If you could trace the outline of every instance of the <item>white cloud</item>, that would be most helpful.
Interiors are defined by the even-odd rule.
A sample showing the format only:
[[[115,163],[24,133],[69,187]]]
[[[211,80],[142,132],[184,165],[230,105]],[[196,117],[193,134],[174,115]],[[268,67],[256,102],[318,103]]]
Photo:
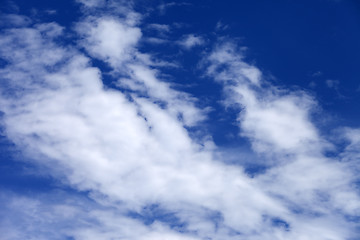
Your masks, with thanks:
[[[121,22],[117,19],[104,17],[99,19],[89,19],[78,24],[77,29],[84,39],[81,43],[92,56],[109,62],[114,67],[123,63],[121,62],[131,60],[135,46],[141,37],[141,33],[140,29],[127,24],[126,22]]]
[[[211,63],[207,68],[207,74],[217,80],[231,84],[236,85],[244,84],[244,86],[251,85],[259,86],[262,76],[261,71],[257,68],[243,61],[243,55],[241,49],[238,52],[235,45],[230,42],[226,42],[220,46],[216,46],[214,50],[209,55],[205,62],[209,62]],[[224,66],[228,68],[224,69]],[[229,71],[226,69],[230,69]]]
[[[242,59],[242,52],[236,53],[235,46],[230,43],[226,43],[215,50],[207,59],[211,63],[207,71],[209,75],[224,83],[224,87],[230,103],[237,103],[244,107],[239,116],[239,121],[243,135],[251,139],[254,148],[259,151],[294,152],[312,151],[314,149],[309,147],[319,140],[318,132],[309,119],[310,111],[315,105],[314,99],[302,92],[289,92],[273,86],[266,86],[267,89],[261,87],[268,83],[262,80],[261,72],[257,68],[246,63]]]
[[[8,56],[10,63],[1,73],[4,78],[9,80],[6,92],[11,91],[13,95],[2,94],[2,109],[5,113],[4,121],[7,131],[7,136],[18,145],[23,147],[40,164],[47,166],[55,176],[64,177],[70,185],[80,190],[86,190],[106,196],[109,205],[121,201],[130,209],[138,211],[147,205],[157,203],[173,212],[186,222],[196,217],[211,227],[212,220],[207,217],[207,212],[219,212],[224,218],[224,225],[234,227],[247,232],[261,223],[261,213],[282,214],[285,210],[254,186],[240,169],[228,167],[213,161],[210,152],[192,141],[183,125],[198,115],[187,103],[186,97],[170,101],[174,109],[180,109],[189,118],[184,122],[173,115],[172,108],[163,108],[146,98],[133,96],[133,101],[129,101],[124,94],[116,91],[103,89],[98,69],[89,66],[88,59],[74,50],[69,50],[57,47],[48,39],[39,39],[39,30],[19,29],[7,35],[8,43],[6,52],[15,52],[16,57]],[[133,65],[135,77],[149,86],[161,87],[148,69]],[[24,39],[20,48],[12,39],[24,36],[25,31],[36,37]],[[164,85],[164,92],[150,91],[153,96],[166,99],[169,89]],[[203,216],[194,215],[189,209],[204,209]],[[59,51],[58,58],[54,59],[47,53]],[[204,234],[210,234],[215,231],[208,226]],[[47,66],[57,66],[56,70],[47,71]],[[39,56],[43,56],[42,61],[32,61]],[[239,204],[243,206],[238,211],[233,211]],[[29,64],[25,64],[21,61],[26,57]],[[239,221],[243,216],[247,216],[246,221]]]
[[[355,177],[348,164],[325,157],[323,153],[329,144],[324,140],[311,120],[311,112],[316,106],[315,100],[306,93],[286,91],[266,82],[258,68],[245,62],[233,44],[220,45],[206,58],[207,74],[223,84],[229,105],[237,104],[242,106],[238,121],[242,135],[250,140],[255,150],[262,154],[262,158],[273,162],[265,173],[250,179],[241,166],[229,165],[217,158],[215,145],[209,138],[192,140],[187,126],[199,126],[206,112],[196,106],[197,99],[185,93],[172,89],[171,84],[160,80],[160,69],[154,69],[152,57],[139,51],[136,47],[142,35],[140,30],[129,17],[120,18],[101,16],[86,18],[76,26],[82,46],[90,56],[108,63],[121,86],[127,86],[122,92],[103,86],[101,70],[90,65],[92,61],[73,46],[59,46],[54,39],[61,36],[63,28],[56,24],[42,24],[34,27],[7,30],[0,39],[0,54],[8,63],[0,72],[3,83],[1,90],[0,104],[7,137],[39,164],[47,167],[53,176],[79,191],[89,191],[93,201],[78,200],[73,196],[60,196],[55,203],[46,201],[52,194],[46,195],[39,200],[17,196],[12,199],[6,215],[18,214],[20,222],[10,219],[5,232],[8,239],[26,239],[29,235],[42,239],[62,239],[67,236],[77,239],[258,239],[295,239],[340,240],[351,236],[354,226],[345,219],[344,214],[355,216],[359,210],[359,197],[351,185]],[[157,204],[160,209],[184,224],[180,230],[159,219],[148,226],[126,214],[131,211],[145,217],[145,209]],[[351,144],[345,153],[350,154],[357,141],[357,133],[350,131]],[[345,160],[355,155],[344,155]]]
[[[136,240],[141,239],[192,240],[199,239],[188,234],[181,234],[171,229],[160,222],[156,221],[149,225],[145,225],[139,220],[129,218],[124,216],[121,210],[111,207],[105,207],[97,204],[86,198],[66,193],[62,191],[57,191],[44,194],[34,194],[31,197],[27,196],[16,195],[8,192],[0,192],[0,201],[3,206],[0,219],[0,229],[2,233],[2,239],[10,240],[27,239],[66,239],[70,237],[73,239],[131,239]]]
[[[191,34],[184,36],[183,39],[179,40],[178,43],[179,45],[188,50],[194,47],[202,45],[205,43],[204,39],[202,37],[194,35],[195,34]]]
[[[316,106],[314,99],[304,92],[291,92],[271,86],[258,74],[248,74],[242,69],[254,69],[255,67],[243,62],[242,52],[236,52],[234,44],[226,43],[217,47],[207,58],[209,65],[206,73],[224,84],[228,104],[240,104],[242,108],[238,119],[241,134],[249,138],[254,149],[273,161],[274,166],[257,177],[257,183],[261,184],[261,189],[267,189],[273,194],[287,200],[290,206],[301,209],[301,211],[322,214],[326,216],[322,221],[327,221],[337,215],[338,219],[330,221],[341,222],[341,216],[335,214],[340,210],[345,214],[356,215],[360,208],[358,192],[352,187],[356,174],[348,164],[339,162],[335,159],[330,159],[324,156],[323,152],[331,146],[321,137],[311,120],[311,113]],[[336,237],[332,230],[325,227],[319,235],[331,236],[335,239],[345,238],[340,235]],[[292,226],[291,221],[297,222],[301,217],[296,215],[289,221]],[[259,72],[257,69],[252,72]],[[300,225],[304,223],[294,223]]]
[[[102,18],[98,19],[88,19],[78,24],[77,30],[83,37],[82,44],[91,56],[107,62],[117,72],[128,75],[132,81],[130,85],[124,77],[119,80],[119,85],[130,87],[134,90],[145,89],[147,94],[151,97],[164,102],[168,110],[172,113],[175,118],[181,116],[186,125],[194,125],[205,118],[201,110],[195,108],[194,104],[190,97],[186,94],[178,92],[170,88],[170,85],[157,79],[157,71],[150,69],[150,66],[159,66],[159,61],[152,60],[150,56],[139,52],[134,48],[140,39],[141,35],[140,29],[128,24],[126,20]],[[125,83],[120,82],[125,79]],[[172,65],[170,63],[164,65]]]

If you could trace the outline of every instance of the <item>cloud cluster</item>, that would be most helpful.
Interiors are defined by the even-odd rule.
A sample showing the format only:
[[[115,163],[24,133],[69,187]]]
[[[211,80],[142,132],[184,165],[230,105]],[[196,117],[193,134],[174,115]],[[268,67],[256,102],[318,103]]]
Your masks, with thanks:
[[[232,42],[226,42],[217,46],[210,56],[206,59],[208,63],[207,74],[223,84],[227,99],[227,104],[238,105],[242,108],[238,116],[240,135],[247,137],[250,141],[254,150],[264,155],[266,160],[273,160],[273,166],[263,174],[257,177],[257,182],[261,185],[261,189],[266,189],[273,195],[287,201],[286,205],[295,211],[299,211],[311,217],[308,221],[318,220],[325,221],[337,216],[336,220],[332,219],[328,229],[317,228],[317,236],[328,236],[334,239],[346,239],[338,228],[335,232],[331,231],[331,224],[335,226],[342,218],[340,212],[346,215],[356,217],[359,213],[359,196],[357,190],[353,187],[356,180],[356,171],[351,164],[338,158],[326,158],[326,151],[334,147],[323,138],[311,120],[311,114],[317,106],[315,100],[305,92],[285,90],[271,85],[261,77],[261,72],[255,67],[243,61],[243,55]],[[357,130],[349,130],[351,136],[357,136]],[[348,148],[356,142],[356,137],[350,137],[352,143]],[[302,218],[295,214],[293,221],[297,221]],[[311,235],[304,234],[310,239]],[[352,154],[351,158],[357,156]]]
[[[316,105],[315,100],[304,92],[287,91],[264,81],[260,69],[245,62],[242,55],[233,44],[226,42],[217,45],[202,62],[206,69],[206,74],[223,85],[227,103],[231,106],[240,105],[242,109],[238,117],[240,134],[251,142],[254,150],[262,155],[263,161],[273,162],[267,171],[254,177],[248,176],[240,165],[229,165],[216,155],[216,147],[209,137],[192,139],[190,127],[201,127],[207,112],[198,107],[196,98],[173,88],[159,77],[161,69],[155,69],[159,61],[150,55],[139,51],[137,45],[143,34],[138,26],[139,14],[128,8],[119,10],[112,14],[104,13],[84,17],[75,27],[78,45],[62,44],[60,40],[65,29],[54,22],[8,29],[0,36],[0,55],[7,63],[0,71],[2,82],[0,102],[6,136],[36,163],[47,168],[54,177],[76,190],[79,194],[51,193],[41,197],[12,195],[8,200],[1,200],[8,207],[5,214],[14,217],[7,220],[2,218],[6,239],[24,239],[31,236],[37,239],[141,239],[297,239],[338,240],[354,237],[356,224],[347,219],[359,215],[359,196],[352,184],[357,180],[353,166],[359,133],[348,128],[346,135],[351,143],[341,156],[344,161],[326,157],[325,153],[331,144],[324,140],[311,120],[311,112]],[[92,58],[102,61],[112,69],[112,77],[118,88],[110,88],[103,84],[104,73],[91,64]],[[84,14],[106,4],[101,1],[84,2]],[[60,226],[60,231],[48,226]]]

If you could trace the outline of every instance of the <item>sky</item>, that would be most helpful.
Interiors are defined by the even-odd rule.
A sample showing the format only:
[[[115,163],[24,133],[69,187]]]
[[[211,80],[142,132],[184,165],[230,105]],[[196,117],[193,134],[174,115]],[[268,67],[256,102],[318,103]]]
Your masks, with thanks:
[[[354,0],[263,0],[215,1],[79,0],[47,1],[3,0],[0,6],[0,240],[48,239],[57,240],[260,240],[360,240],[360,113],[357,106],[360,101],[360,3]]]

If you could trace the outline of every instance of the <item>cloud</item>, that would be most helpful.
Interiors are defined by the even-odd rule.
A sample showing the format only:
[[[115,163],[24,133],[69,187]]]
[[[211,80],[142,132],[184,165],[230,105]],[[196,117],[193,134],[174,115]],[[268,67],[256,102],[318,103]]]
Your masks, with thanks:
[[[338,98],[344,99],[348,98],[342,94],[339,88],[340,82],[339,80],[333,80],[329,79],[325,81],[326,85],[329,89],[333,89],[335,92]]]
[[[178,43],[180,46],[188,50],[196,46],[199,46],[204,44],[205,42],[202,37],[194,35],[195,34],[191,34],[184,36],[183,39],[179,40]]]
[[[329,79],[325,81],[327,82],[326,83],[327,87],[333,89],[338,90],[339,85],[339,81],[338,80],[334,80]]]
[[[159,32],[165,32],[165,33],[170,31],[170,26],[166,24],[158,24],[154,23],[152,24],[148,24],[147,27],[151,29],[155,30]]]
[[[169,3],[164,3],[159,5],[158,8],[161,15],[165,14],[168,9],[172,7],[179,6],[177,7],[182,6],[190,6],[193,4],[186,2],[167,2]]]
[[[107,0],[75,0],[78,2],[82,4],[87,7],[99,7],[104,6],[104,5],[106,1]]]
[[[121,78],[117,84],[120,86],[129,87],[135,91],[140,90],[140,95],[145,94],[157,100],[162,102],[175,118],[181,117],[185,124],[189,126],[195,125],[198,122],[204,120],[204,115],[201,110],[195,108],[195,101],[189,95],[173,90],[168,83],[163,82],[157,78],[157,71],[150,68],[152,66],[170,66],[173,64],[152,60],[151,56],[139,52],[136,48],[142,34],[140,29],[127,22],[127,18],[123,19],[106,18],[102,17],[98,19],[87,19],[76,26],[79,33],[83,38],[81,42],[82,45],[92,57],[97,58],[107,63],[117,72],[121,74],[126,74],[133,83],[129,84],[126,78]]]
[[[56,15],[57,14],[57,10],[53,9],[48,9],[44,11],[49,15]]]
[[[258,239],[329,239],[338,240],[353,237],[356,225],[347,219],[359,215],[359,197],[353,184],[357,179],[353,166],[357,154],[358,130],[348,129],[345,134],[350,142],[341,157],[345,162],[325,155],[331,145],[321,134],[312,120],[312,113],[318,107],[315,99],[306,92],[287,90],[267,82],[259,68],[244,61],[244,53],[231,42],[218,43],[202,62],[208,77],[222,85],[227,106],[240,109],[237,120],[240,135],[249,140],[260,159],[256,162],[267,161],[265,173],[250,177],[241,165],[230,164],[217,154],[218,148],[208,135],[193,137],[192,128],[203,128],[202,123],[206,118],[206,111],[198,106],[196,97],[173,88],[171,84],[161,80],[161,67],[156,67],[157,60],[152,56],[139,50],[138,44],[143,36],[132,9],[128,9],[128,15],[98,14],[82,18],[75,28],[79,45],[63,44],[58,40],[66,29],[55,23],[46,23],[27,28],[16,28],[5,30],[0,38],[0,57],[8,63],[0,70],[2,80],[0,103],[6,136],[28,156],[28,160],[47,168],[52,176],[73,189],[75,193],[47,193],[39,197],[13,195],[9,198],[0,198],[6,208],[1,209],[10,219],[1,218],[7,239],[24,239],[34,235],[37,239],[62,239],[66,237],[77,239]],[[111,81],[122,87],[120,91],[103,84],[103,71],[92,65],[92,59],[103,61],[112,69]]]
[[[141,36],[141,32],[139,28],[133,27],[125,22],[121,22],[113,18],[107,18],[91,19],[91,18],[78,24],[77,29],[80,35],[83,36],[83,40],[80,45],[84,46],[91,56],[107,61],[114,67],[131,58],[133,49]]]
[[[311,81],[308,86],[311,88],[315,88],[317,85],[315,81]]]
[[[239,113],[238,118],[240,134],[250,139],[254,150],[264,154],[269,159],[274,159],[274,166],[258,177],[258,183],[262,185],[261,189],[267,189],[275,195],[288,200],[292,207],[301,209],[301,211],[320,213],[331,219],[339,209],[346,215],[356,215],[359,210],[359,205],[354,203],[359,202],[359,196],[351,186],[356,178],[356,172],[347,164],[338,162],[338,160],[325,157],[324,153],[331,145],[323,139],[311,120],[311,114],[316,108],[316,103],[312,97],[304,92],[292,92],[270,85],[262,78],[258,69],[244,62],[242,52],[237,52],[234,44],[227,42],[219,45],[206,59],[209,64],[207,68],[207,74],[223,84],[227,97],[227,104],[239,104],[242,109]],[[336,238],[331,229],[322,229],[331,232],[321,234],[332,236],[336,239],[342,239],[341,235]],[[347,202],[351,202],[350,206]]]
[[[261,212],[276,215],[286,211],[259,189],[255,188],[239,168],[231,168],[213,160],[209,151],[200,144],[193,141],[184,126],[197,120],[198,110],[192,104],[192,100],[162,84],[154,76],[154,72],[141,64],[128,66],[133,72],[133,79],[137,79],[150,89],[149,94],[155,98],[167,100],[172,107],[167,109],[148,98],[133,95],[131,101],[125,94],[115,90],[105,89],[101,82],[99,69],[90,66],[89,59],[74,49],[57,46],[52,40],[52,34],[41,34],[39,29],[19,29],[7,33],[3,38],[2,55],[9,63],[1,72],[1,77],[7,80],[2,91],[2,110],[5,114],[4,120],[7,136],[40,164],[46,166],[53,175],[78,190],[92,192],[95,200],[110,206],[122,201],[121,207],[141,213],[142,208],[156,203],[191,226],[187,231],[199,229],[204,236],[216,234],[213,221],[209,216],[218,212],[224,219],[224,235],[233,227],[248,232],[262,221]],[[239,212],[233,210],[240,202],[242,206]],[[184,113],[183,118],[179,119],[177,115],[178,110]],[[246,221],[239,221],[243,216],[247,216]],[[32,37],[23,38],[25,33]],[[199,219],[204,224],[198,225]],[[105,56],[106,60],[112,58]]]
[[[60,190],[29,197],[30,196],[17,195],[7,192],[0,192],[0,203],[5,207],[1,209],[2,217],[0,218],[2,237],[9,240],[34,238],[39,239],[102,239],[120,238],[127,239],[153,239],[186,240],[192,240],[199,239],[190,235],[182,234],[172,230],[160,222],[155,222],[145,225],[139,220],[129,218],[124,215],[121,210],[111,207],[106,207],[99,205],[87,198],[70,194]]]
[[[147,37],[146,41],[149,42],[159,44],[165,43],[169,43],[171,42],[167,39],[168,37],[168,35],[171,31],[171,29],[169,25],[163,24],[159,24],[154,23],[150,24],[147,24],[145,28],[145,30],[153,37]]]
[[[229,27],[229,26],[225,24],[221,21],[219,21],[216,23],[215,30],[218,31],[224,31],[228,29]]]
[[[3,11],[7,11],[13,13],[19,13],[19,9],[20,10],[18,6],[14,1],[10,0],[6,0],[5,2],[4,0],[3,7]]]
[[[22,27],[27,26],[32,22],[31,19],[25,16],[20,15],[16,14],[1,14],[0,17],[0,26],[6,27],[10,26],[15,27]]]
[[[313,77],[319,77],[323,75],[324,74],[320,71],[317,71],[313,73],[310,75]]]
[[[145,41],[153,44],[162,44],[169,43],[169,41],[165,39],[153,37],[148,38],[144,39]]]

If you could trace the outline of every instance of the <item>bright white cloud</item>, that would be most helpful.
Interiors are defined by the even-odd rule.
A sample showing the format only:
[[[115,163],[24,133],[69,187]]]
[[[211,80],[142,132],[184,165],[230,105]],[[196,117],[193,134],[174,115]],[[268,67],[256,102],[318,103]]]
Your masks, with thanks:
[[[129,88],[136,91],[140,90],[142,96],[145,93],[156,100],[161,101],[165,104],[169,112],[171,112],[174,118],[181,117],[186,125],[191,126],[204,119],[203,111],[196,109],[192,100],[187,94],[178,92],[170,88],[170,85],[162,81],[157,78],[157,71],[150,68],[150,66],[164,65],[153,59],[148,55],[138,52],[135,47],[141,36],[141,32],[139,28],[133,26],[125,20],[100,18],[101,19],[86,20],[78,24],[77,30],[84,38],[82,42],[83,45],[90,55],[104,61],[113,67],[114,71],[127,75],[131,78],[123,78],[119,79],[118,85]],[[166,64],[171,66],[171,63]]]
[[[2,95],[2,108],[6,115],[4,120],[9,138],[37,159],[38,163],[49,167],[55,176],[65,177],[67,182],[79,190],[86,190],[105,196],[111,204],[121,201],[127,207],[136,211],[149,204],[160,203],[162,207],[174,213],[185,222],[202,219],[206,227],[203,234],[214,234],[212,221],[207,214],[218,211],[224,218],[224,228],[235,227],[245,231],[258,225],[262,221],[261,214],[265,212],[272,215],[282,214],[285,210],[260,190],[254,187],[252,182],[242,173],[241,169],[231,168],[213,161],[210,152],[192,141],[183,125],[187,123],[173,115],[172,109],[164,108],[146,98],[133,96],[133,101],[128,100],[124,94],[116,91],[103,89],[98,69],[89,66],[88,59],[74,50],[68,50],[57,47],[48,39],[39,39],[40,34],[38,29],[20,29],[6,36],[7,52],[15,52],[18,57],[8,59],[11,64],[2,71],[2,78],[9,79],[8,88],[3,90],[15,92],[12,96]],[[171,100],[175,107],[192,117],[196,116],[191,109],[187,109],[187,98],[174,99],[169,96],[158,97]],[[133,70],[136,78],[144,82],[151,81],[160,86],[156,79],[143,79],[153,75],[146,68]],[[27,38],[20,49],[13,39],[18,37],[29,31],[33,37],[31,41]],[[52,54],[47,53],[61,51],[57,59],[53,59]],[[30,60],[38,56],[44,56],[40,62]],[[242,206],[237,212],[233,210],[239,203],[239,198]],[[26,56],[30,64],[24,64],[21,60]],[[195,215],[191,209],[204,209]],[[56,65],[57,71],[47,70]],[[171,90],[165,86],[163,94]],[[240,220],[243,216],[247,216],[246,222]],[[157,95],[156,91],[150,89],[151,94]]]
[[[89,53],[94,57],[107,61],[114,67],[121,64],[124,61],[129,61],[133,54],[134,49],[133,48],[141,37],[141,32],[139,28],[133,27],[126,24],[126,22],[121,22],[113,18],[101,18],[99,19],[89,19],[86,21],[80,23],[77,28],[78,32],[83,36],[82,46],[84,46]]]
[[[130,15],[123,18],[109,16],[87,17],[76,25],[80,43],[90,56],[106,63],[113,69],[118,84],[126,89],[122,92],[103,86],[101,70],[90,65],[92,61],[73,46],[60,46],[55,41],[65,29],[55,23],[36,25],[32,28],[19,28],[6,31],[0,39],[0,54],[8,63],[0,72],[0,76],[4,81],[1,91],[1,110],[5,113],[3,121],[7,136],[40,165],[47,167],[52,175],[77,190],[89,191],[92,201],[65,195],[54,202],[16,196],[6,203],[10,210],[5,214],[17,213],[23,221],[17,222],[16,218],[5,221],[7,239],[22,239],[32,236],[42,239],[61,239],[68,235],[76,239],[187,239],[294,239],[341,240],[351,236],[353,226],[343,215],[355,216],[359,210],[359,197],[351,185],[355,177],[349,165],[323,155],[329,144],[324,140],[311,120],[311,112],[317,104],[307,93],[286,91],[266,82],[258,68],[245,62],[241,53],[230,43],[217,46],[203,62],[210,77],[223,84],[229,105],[238,104],[243,108],[238,119],[241,134],[250,140],[254,149],[272,163],[265,173],[250,179],[241,166],[229,165],[217,157],[215,144],[209,138],[192,140],[187,127],[198,126],[205,118],[206,112],[196,106],[198,100],[188,94],[173,89],[170,84],[160,79],[159,69],[154,69],[155,58],[138,50],[137,45],[142,35],[132,18],[137,14],[128,9]],[[127,215],[129,211],[146,216],[145,210],[154,204],[183,224],[181,231],[160,220],[148,225]],[[354,156],[351,152],[357,146],[358,132],[349,129],[348,137],[352,141],[342,158],[349,159]],[[60,230],[48,228],[55,221]],[[44,199],[52,199],[50,192]],[[50,229],[42,233],[38,229]]]

